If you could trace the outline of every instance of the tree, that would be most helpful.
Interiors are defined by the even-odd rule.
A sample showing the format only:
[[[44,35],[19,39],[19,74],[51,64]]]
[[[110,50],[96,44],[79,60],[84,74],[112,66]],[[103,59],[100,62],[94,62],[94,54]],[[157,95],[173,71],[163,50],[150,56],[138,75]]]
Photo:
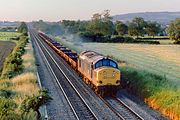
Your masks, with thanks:
[[[101,20],[102,15],[98,13],[94,13],[96,14],[93,14],[92,19],[91,17],[92,21],[97,21]]]
[[[154,39],[154,36],[158,34],[160,31],[160,25],[159,24],[155,22],[149,22],[151,21],[147,22],[146,28],[145,29],[147,33],[149,36],[153,36]]]
[[[82,32],[86,30],[86,27],[88,23],[88,21],[83,21],[77,20],[79,21],[67,20],[63,20],[61,23],[61,24],[64,28],[66,33],[70,33],[75,34],[79,32]]]
[[[128,29],[127,25],[121,22],[122,21],[117,21],[115,24],[116,31],[117,31],[119,35],[123,35],[127,34],[128,30]]]
[[[143,36],[145,32],[144,30],[146,26],[146,23],[143,18],[139,17],[136,17],[132,20],[133,21],[129,23],[128,32],[129,35],[133,36],[137,36],[138,39],[138,36]]]
[[[102,14],[101,14],[103,17],[103,21],[108,22],[106,21],[111,21],[112,17],[110,17],[110,10],[104,10]]]
[[[134,23],[129,23],[128,30],[128,34],[131,36],[137,36],[137,39],[139,35],[138,31],[138,28],[136,24]]]
[[[171,39],[175,40],[175,44],[176,43],[180,44],[180,18],[178,18],[174,21],[172,21],[166,31],[167,31],[167,32]]]
[[[113,34],[115,30],[113,22],[112,23],[110,15],[109,11],[110,12],[109,10],[105,10],[102,14],[98,13],[93,14],[91,21],[90,20],[88,27],[87,25],[87,30],[90,32],[97,34],[107,35],[111,35]]]
[[[18,32],[22,33],[26,33],[28,30],[27,26],[25,22],[21,22],[20,26],[18,28]]]

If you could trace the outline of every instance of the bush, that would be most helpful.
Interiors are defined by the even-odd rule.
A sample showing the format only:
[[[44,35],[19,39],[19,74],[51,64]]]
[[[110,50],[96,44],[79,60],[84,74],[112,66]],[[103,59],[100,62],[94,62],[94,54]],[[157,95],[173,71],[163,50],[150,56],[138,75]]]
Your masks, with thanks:
[[[160,42],[159,41],[155,41],[143,40],[136,40],[131,37],[117,36],[114,37],[107,41],[107,42],[118,43],[137,43],[150,44],[160,44]]]
[[[14,37],[16,38],[10,38],[10,40],[17,40],[17,41],[21,38],[17,37]]]
[[[180,44],[180,39],[179,41],[175,41],[174,44]]]
[[[160,40],[158,39],[165,40],[169,40],[169,37],[165,37],[167,36],[163,37],[143,37],[145,38],[141,37],[143,38],[138,37],[137,40]]]
[[[104,39],[104,38],[103,34],[98,33],[96,34],[92,32],[81,32],[77,34],[85,41],[83,42],[99,42]]]
[[[37,120],[37,113],[32,110],[28,111],[30,112],[26,112],[21,115],[21,119],[24,120]],[[41,120],[41,119],[40,118],[40,120]]]
[[[13,100],[4,98],[2,97],[0,97],[0,116],[1,120],[15,120],[19,119],[19,116],[18,115],[14,113],[14,110],[17,106]]]
[[[160,42],[158,41],[153,41],[145,40],[147,41],[143,40],[145,41],[141,40],[135,40],[134,43],[138,43],[149,44],[160,44]]]
[[[136,43],[151,44],[160,44],[160,42],[158,41],[140,40],[136,40],[131,37],[119,36],[115,36],[111,38],[110,36],[104,36],[101,34],[95,34],[91,32],[81,32],[80,34],[79,32],[79,36],[85,41],[83,42],[94,42],[109,43]]]
[[[142,70],[138,70],[134,68],[124,67],[120,69],[121,71],[122,76],[121,80],[121,84],[124,88],[128,89],[128,91],[134,94],[136,94],[142,98],[145,98],[153,95],[159,91],[160,91],[160,89],[164,87],[169,84],[168,83],[167,79],[161,76],[153,74],[150,73]]]
[[[33,110],[36,112],[37,112],[38,116],[39,119],[40,115],[39,109],[40,107],[41,106],[46,103],[50,100],[53,99],[47,94],[49,93],[45,90],[40,90],[38,95],[33,95],[32,97],[28,96],[27,97],[23,102],[21,105],[20,109],[24,112],[28,112],[32,109]]]
[[[22,114],[18,114],[14,112],[17,107],[16,103],[11,99],[9,99],[1,97],[0,100],[0,116],[1,120],[37,120],[37,113],[33,112],[35,111],[30,110],[29,112],[25,112]]]
[[[6,98],[8,98],[15,94],[13,91],[4,89],[0,89],[0,96]]]
[[[21,22],[21,24],[18,28],[18,32],[23,33],[27,33],[28,29],[26,23],[25,22]]]
[[[111,39],[109,42],[118,43],[134,43],[135,40],[131,37],[126,37],[120,36],[116,36],[112,38]]]

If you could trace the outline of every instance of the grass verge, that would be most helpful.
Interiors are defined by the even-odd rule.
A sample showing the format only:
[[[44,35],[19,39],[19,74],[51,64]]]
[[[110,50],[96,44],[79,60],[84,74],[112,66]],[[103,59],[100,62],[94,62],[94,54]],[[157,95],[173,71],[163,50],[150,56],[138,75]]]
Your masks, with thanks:
[[[163,114],[167,116],[171,119],[178,120],[180,119],[180,93],[180,85],[175,84],[167,80],[165,77],[154,74],[152,74],[146,71],[140,70],[136,68],[125,66],[121,67],[120,68],[122,76],[122,86],[124,87],[130,92],[137,95],[141,98],[150,106],[155,109],[158,109]]]
[[[0,80],[0,118],[3,120],[10,120],[8,119],[17,120],[25,119],[28,120],[35,120],[40,118],[39,109],[40,106],[45,103],[50,98],[45,90],[40,90],[37,84],[37,78],[36,74],[37,70],[35,64],[35,60],[31,43],[28,42],[28,38],[26,35],[22,35],[18,41],[17,42],[16,46],[13,51],[7,58],[5,62],[3,67],[3,71]]]

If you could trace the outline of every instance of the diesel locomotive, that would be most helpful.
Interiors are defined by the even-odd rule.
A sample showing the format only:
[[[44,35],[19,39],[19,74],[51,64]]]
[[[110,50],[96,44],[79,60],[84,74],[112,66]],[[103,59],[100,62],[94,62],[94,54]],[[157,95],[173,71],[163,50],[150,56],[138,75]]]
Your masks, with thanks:
[[[120,71],[119,71],[117,62],[112,59],[102,55],[96,52],[92,51],[84,51],[79,54],[79,55],[74,51],[64,46],[58,42],[48,37],[48,36],[41,32],[38,33],[38,34],[54,51],[66,61],[70,64],[72,68],[76,70],[78,74],[82,77],[86,84],[88,84],[96,93],[97,94],[101,96],[111,95],[115,95],[117,91],[120,86]]]

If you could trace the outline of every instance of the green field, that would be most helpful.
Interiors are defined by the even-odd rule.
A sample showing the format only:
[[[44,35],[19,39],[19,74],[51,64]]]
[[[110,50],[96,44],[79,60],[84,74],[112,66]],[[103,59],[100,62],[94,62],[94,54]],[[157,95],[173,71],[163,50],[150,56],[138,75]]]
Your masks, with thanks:
[[[14,38],[19,36],[20,34],[16,32],[0,32],[0,40],[4,40],[5,41],[10,40],[10,38]]]
[[[175,81],[179,81],[180,79],[180,46],[176,45],[156,45],[136,44],[128,44],[108,43],[74,43],[63,40],[62,42],[69,47],[77,51],[78,52],[80,52],[84,50],[94,50],[105,55],[113,56],[117,59],[119,59],[123,61],[125,61],[130,64],[134,67],[141,69],[143,69],[156,74],[161,75],[171,80]]]
[[[180,120],[180,110],[179,112],[180,106],[180,67],[180,45],[159,45],[137,44],[130,44],[108,43],[74,43],[69,40],[65,40],[57,38],[57,40],[66,46],[78,52],[79,53],[84,50],[93,50],[105,55],[111,56],[115,59],[120,60],[119,68],[122,74],[122,81],[130,81],[130,85],[126,88],[131,92],[143,98],[145,102],[155,109],[160,110],[163,114],[168,116],[172,119]]]

